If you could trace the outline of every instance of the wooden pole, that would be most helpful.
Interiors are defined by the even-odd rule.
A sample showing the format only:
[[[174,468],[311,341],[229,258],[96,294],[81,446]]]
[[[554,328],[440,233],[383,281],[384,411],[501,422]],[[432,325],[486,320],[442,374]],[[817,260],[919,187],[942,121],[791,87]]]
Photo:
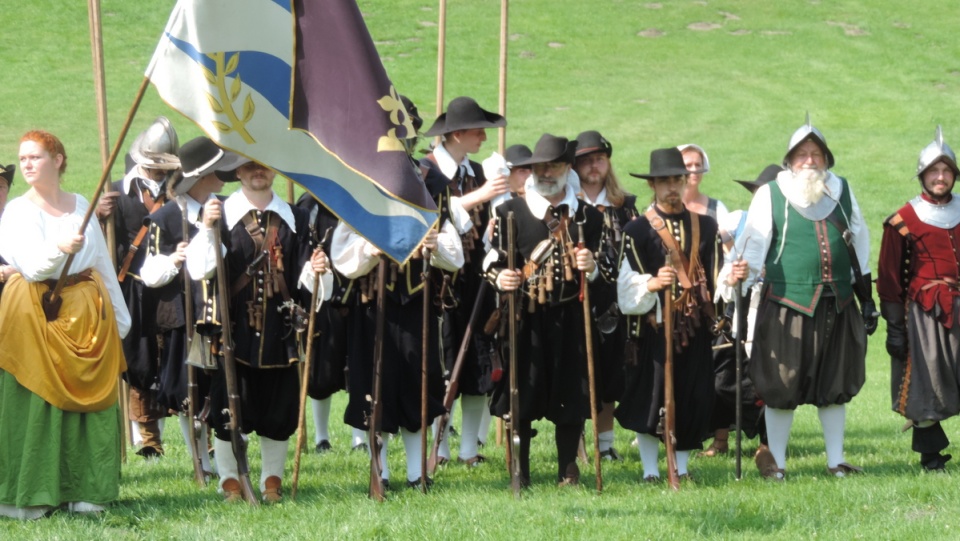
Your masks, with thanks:
[[[501,0],[500,52],[499,93],[498,111],[500,115],[506,117],[507,87],[507,61],[508,39],[508,8],[509,0]],[[506,145],[506,126],[498,128],[498,152],[501,156],[504,154]]]
[[[301,382],[298,419],[297,439],[295,450],[291,494],[291,499],[296,501],[300,469],[301,456],[305,441],[306,423],[306,409],[311,361],[313,356],[313,349],[317,307],[319,296],[321,274],[316,273],[313,280],[313,287],[306,338],[307,342],[304,362],[301,367]]]
[[[663,328],[665,335],[664,391],[664,431],[663,435],[666,451],[668,482],[669,486],[675,491],[680,491],[680,485],[676,462],[676,454],[674,437],[675,431],[675,410],[673,368],[674,346],[673,330],[674,324],[674,313],[673,284],[664,289],[664,309],[663,313],[664,321]],[[668,253],[667,262],[672,259]]]
[[[446,0],[439,0],[438,44],[436,92],[436,116],[442,115],[444,108],[445,47],[446,25]],[[439,146],[442,137],[438,135],[435,139],[435,146]]]

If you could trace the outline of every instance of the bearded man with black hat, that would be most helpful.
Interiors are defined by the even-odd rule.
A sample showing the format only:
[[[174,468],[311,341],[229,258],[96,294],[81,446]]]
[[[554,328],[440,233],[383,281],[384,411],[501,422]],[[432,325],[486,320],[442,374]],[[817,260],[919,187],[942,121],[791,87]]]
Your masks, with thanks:
[[[584,279],[592,283],[600,276],[593,254],[599,248],[604,216],[596,209],[578,198],[571,182],[577,142],[545,133],[537,143],[531,157],[519,164],[534,167],[523,197],[512,198],[498,206],[491,250],[485,262],[489,277],[502,292],[522,291],[516,344],[519,396],[519,418],[513,420],[520,442],[521,486],[529,485],[531,422],[545,417],[556,425],[556,444],[558,456],[557,479],[562,486],[579,484],[579,471],[576,458],[585,419],[590,416],[590,402],[584,317],[580,294]],[[509,378],[506,373],[493,389],[491,412],[498,416],[508,415],[510,398]],[[516,244],[515,251],[516,270],[507,268],[507,217],[511,211],[515,217]]]
[[[167,202],[144,220],[148,227],[147,254],[139,274],[145,286],[156,289],[158,299],[157,324],[164,345],[160,367],[157,401],[162,408],[178,414],[179,426],[188,449],[200,448],[199,458],[204,472],[212,472],[209,459],[206,422],[188,418],[187,339],[189,326],[192,330],[199,321],[209,325],[211,318],[200,310],[205,298],[202,291],[213,291],[215,281],[206,279],[200,287],[191,287],[194,313],[186,314],[183,268],[189,240],[195,237],[202,223],[205,205],[220,206],[220,200],[216,195],[224,186],[224,178],[232,180],[232,174],[243,158],[233,153],[223,151],[207,137],[197,137],[178,149],[182,172],[173,176],[167,187]],[[199,403],[194,405],[198,413],[202,408],[204,398],[208,395],[210,378],[203,370],[196,370]],[[183,239],[183,220],[186,215],[189,238]],[[199,436],[199,446],[192,444]]]
[[[176,131],[168,119],[161,115],[135,139],[128,152],[132,166],[122,180],[114,182],[110,191],[105,191],[98,201],[97,214],[102,224],[111,219],[117,226],[115,253],[120,285],[133,321],[131,332],[123,339],[123,349],[129,367],[125,377],[130,385],[130,421],[136,422],[142,443],[138,454],[146,459],[164,455],[160,422],[167,414],[157,403],[156,393],[159,382],[159,361],[165,355],[157,338],[160,331],[156,326],[158,300],[156,291],[144,287],[140,274],[147,251],[142,245],[147,231],[143,221],[149,214],[160,209],[166,200],[164,183],[171,172],[179,168],[179,161],[176,155],[179,147]]]
[[[630,174],[646,180],[654,195],[654,203],[643,215],[627,224],[617,284],[619,307],[627,316],[631,352],[626,359],[626,388],[615,415],[621,426],[637,432],[644,481],[655,482],[661,478],[657,466],[662,427],[661,413],[665,404],[664,371],[668,342],[662,330],[665,318],[672,318],[673,330],[674,401],[676,405],[675,440],[677,472],[681,479],[689,477],[688,463],[691,450],[699,449],[708,431],[713,399],[712,323],[715,309],[711,297],[721,254],[716,222],[712,217],[689,212],[681,201],[688,175],[681,152],[675,147],[651,151],[649,174]],[[671,295],[674,311],[663,314],[664,295]]]
[[[326,296],[333,289],[326,256],[322,250],[311,250],[308,212],[281,200],[272,189],[276,172],[256,162],[241,159],[236,172],[242,187],[220,204],[216,199],[205,202],[201,226],[186,250],[188,273],[196,280],[209,280],[217,274],[215,249],[225,249],[225,274],[233,280],[229,285],[230,299],[218,299],[210,289],[203,305],[204,324],[213,324],[216,307],[227,306],[234,329],[234,350],[242,416],[240,427],[244,435],[255,431],[260,437],[262,464],[260,488],[264,502],[279,502],[282,498],[282,481],[290,436],[297,430],[299,407],[299,381],[297,340],[299,311],[292,294],[298,284],[312,292],[314,276],[320,272]],[[228,400],[224,370],[218,370],[214,375],[210,390],[211,411],[208,421],[215,431],[214,449],[221,490],[227,502],[242,498],[237,462],[226,427]],[[207,161],[195,175],[201,178],[218,167]],[[225,247],[215,245],[214,227],[219,227]],[[204,142],[202,152],[218,156],[211,143]]]
[[[579,177],[581,190],[579,197],[602,212],[604,219],[598,263],[607,284],[596,287],[598,294],[593,299],[593,309],[599,336],[597,375],[602,403],[598,417],[599,445],[601,454],[605,460],[623,460],[614,447],[614,409],[624,390],[623,360],[626,342],[626,324],[617,304],[616,281],[623,228],[640,214],[636,206],[636,196],[625,192],[621,186],[610,160],[613,151],[611,143],[597,131],[591,130],[578,134],[574,169]]]
[[[490,216],[489,201],[508,190],[507,177],[503,175],[486,179],[481,165],[469,159],[469,155],[477,153],[485,140],[487,129],[506,126],[506,120],[500,115],[483,109],[470,97],[458,97],[450,102],[445,113],[441,114],[425,135],[441,137],[441,143],[419,163],[426,168],[425,182],[432,193],[436,193],[437,207],[442,210],[441,222],[452,222],[461,236],[464,254],[463,268],[442,278],[450,285],[433,289],[440,295],[439,303],[442,307],[442,357],[447,371],[451,370],[461,344],[482,278],[481,264],[487,251],[481,238]],[[476,332],[467,351],[459,382],[462,435],[458,461],[472,467],[480,464],[486,459],[478,451],[479,429],[491,387],[493,340],[481,332]],[[445,435],[438,453],[438,461],[442,463],[450,459],[449,435]],[[479,301],[483,304],[481,315],[483,321],[495,308],[493,294]]]
[[[940,422],[960,413],[960,386],[957,379],[960,344],[960,324],[958,320],[960,264],[957,253],[960,233],[960,201],[951,195],[959,170],[953,149],[944,142],[939,125],[934,139],[919,155],[916,177],[920,180],[921,193],[902,207],[885,221],[879,260],[877,288],[881,303],[881,312],[887,323],[886,348],[891,357],[892,409],[904,416],[912,427],[912,450],[920,454],[920,464],[925,471],[941,471],[952,456],[940,453],[950,444]]]
[[[829,474],[840,477],[863,470],[844,461],[845,404],[858,394],[865,380],[866,335],[874,333],[879,316],[873,300],[869,265],[869,233],[847,180],[829,171],[836,163],[822,133],[810,124],[808,115],[807,122],[793,133],[782,164],[788,169],[778,174],[776,180],[760,187],[752,200],[742,238],[736,242],[736,251],[744,257],[731,265],[731,282],[741,281],[744,293],[763,275],[763,285],[748,373],[766,406],[765,416],[769,447],[778,468],[761,472],[766,478],[784,479],[787,445],[796,407],[806,404],[816,405],[823,430]],[[853,300],[855,295],[860,302],[860,312]]]

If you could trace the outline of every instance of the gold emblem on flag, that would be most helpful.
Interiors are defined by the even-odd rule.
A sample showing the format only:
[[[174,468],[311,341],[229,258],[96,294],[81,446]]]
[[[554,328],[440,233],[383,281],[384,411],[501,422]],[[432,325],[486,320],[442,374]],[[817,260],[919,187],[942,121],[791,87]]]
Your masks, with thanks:
[[[389,120],[395,126],[404,128],[406,133],[412,136],[415,132],[410,116],[407,113],[392,84],[389,90],[389,95],[383,97],[377,101],[383,110],[389,113]],[[394,151],[406,152],[405,148],[403,144],[396,134],[397,127],[388,130],[386,135],[379,137],[377,152]],[[401,113],[404,119],[401,122]]]
[[[211,122],[219,132],[226,134],[235,131],[248,145],[256,142],[245,127],[246,123],[251,119],[255,111],[255,104],[249,92],[243,101],[242,110],[242,117],[238,116],[233,106],[239,97],[242,86],[240,75],[235,76],[227,89],[227,77],[237,70],[239,62],[239,53],[233,53],[228,60],[224,51],[205,55],[215,62],[216,73],[199,63],[207,82],[214,87],[217,92],[217,97],[207,91],[206,96],[212,111],[219,115],[226,115],[228,123],[215,120]]]

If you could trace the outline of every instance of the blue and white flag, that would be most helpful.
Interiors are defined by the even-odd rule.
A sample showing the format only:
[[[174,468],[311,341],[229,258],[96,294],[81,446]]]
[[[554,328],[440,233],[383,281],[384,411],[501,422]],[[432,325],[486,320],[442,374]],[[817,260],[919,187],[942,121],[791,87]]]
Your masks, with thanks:
[[[436,207],[399,140],[412,134],[411,121],[384,69],[354,0],[180,0],[176,5],[146,73],[164,101],[198,125],[213,140],[224,147],[270,167],[304,188],[394,261],[404,262],[438,219]]]

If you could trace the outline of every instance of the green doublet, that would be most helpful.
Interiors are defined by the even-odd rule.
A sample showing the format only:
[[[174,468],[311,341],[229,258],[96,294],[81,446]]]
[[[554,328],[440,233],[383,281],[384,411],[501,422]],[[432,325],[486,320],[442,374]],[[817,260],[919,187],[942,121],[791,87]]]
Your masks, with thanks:
[[[837,300],[837,312],[842,311],[853,298],[851,279],[851,264],[849,252],[839,230],[826,219],[818,221],[807,220],[789,204],[776,182],[771,182],[770,187],[773,227],[773,233],[765,264],[766,298],[807,315],[812,316],[827,286]],[[845,216],[850,216],[852,208],[847,181],[840,177],[843,188],[839,204],[843,211],[841,221],[846,222]]]

